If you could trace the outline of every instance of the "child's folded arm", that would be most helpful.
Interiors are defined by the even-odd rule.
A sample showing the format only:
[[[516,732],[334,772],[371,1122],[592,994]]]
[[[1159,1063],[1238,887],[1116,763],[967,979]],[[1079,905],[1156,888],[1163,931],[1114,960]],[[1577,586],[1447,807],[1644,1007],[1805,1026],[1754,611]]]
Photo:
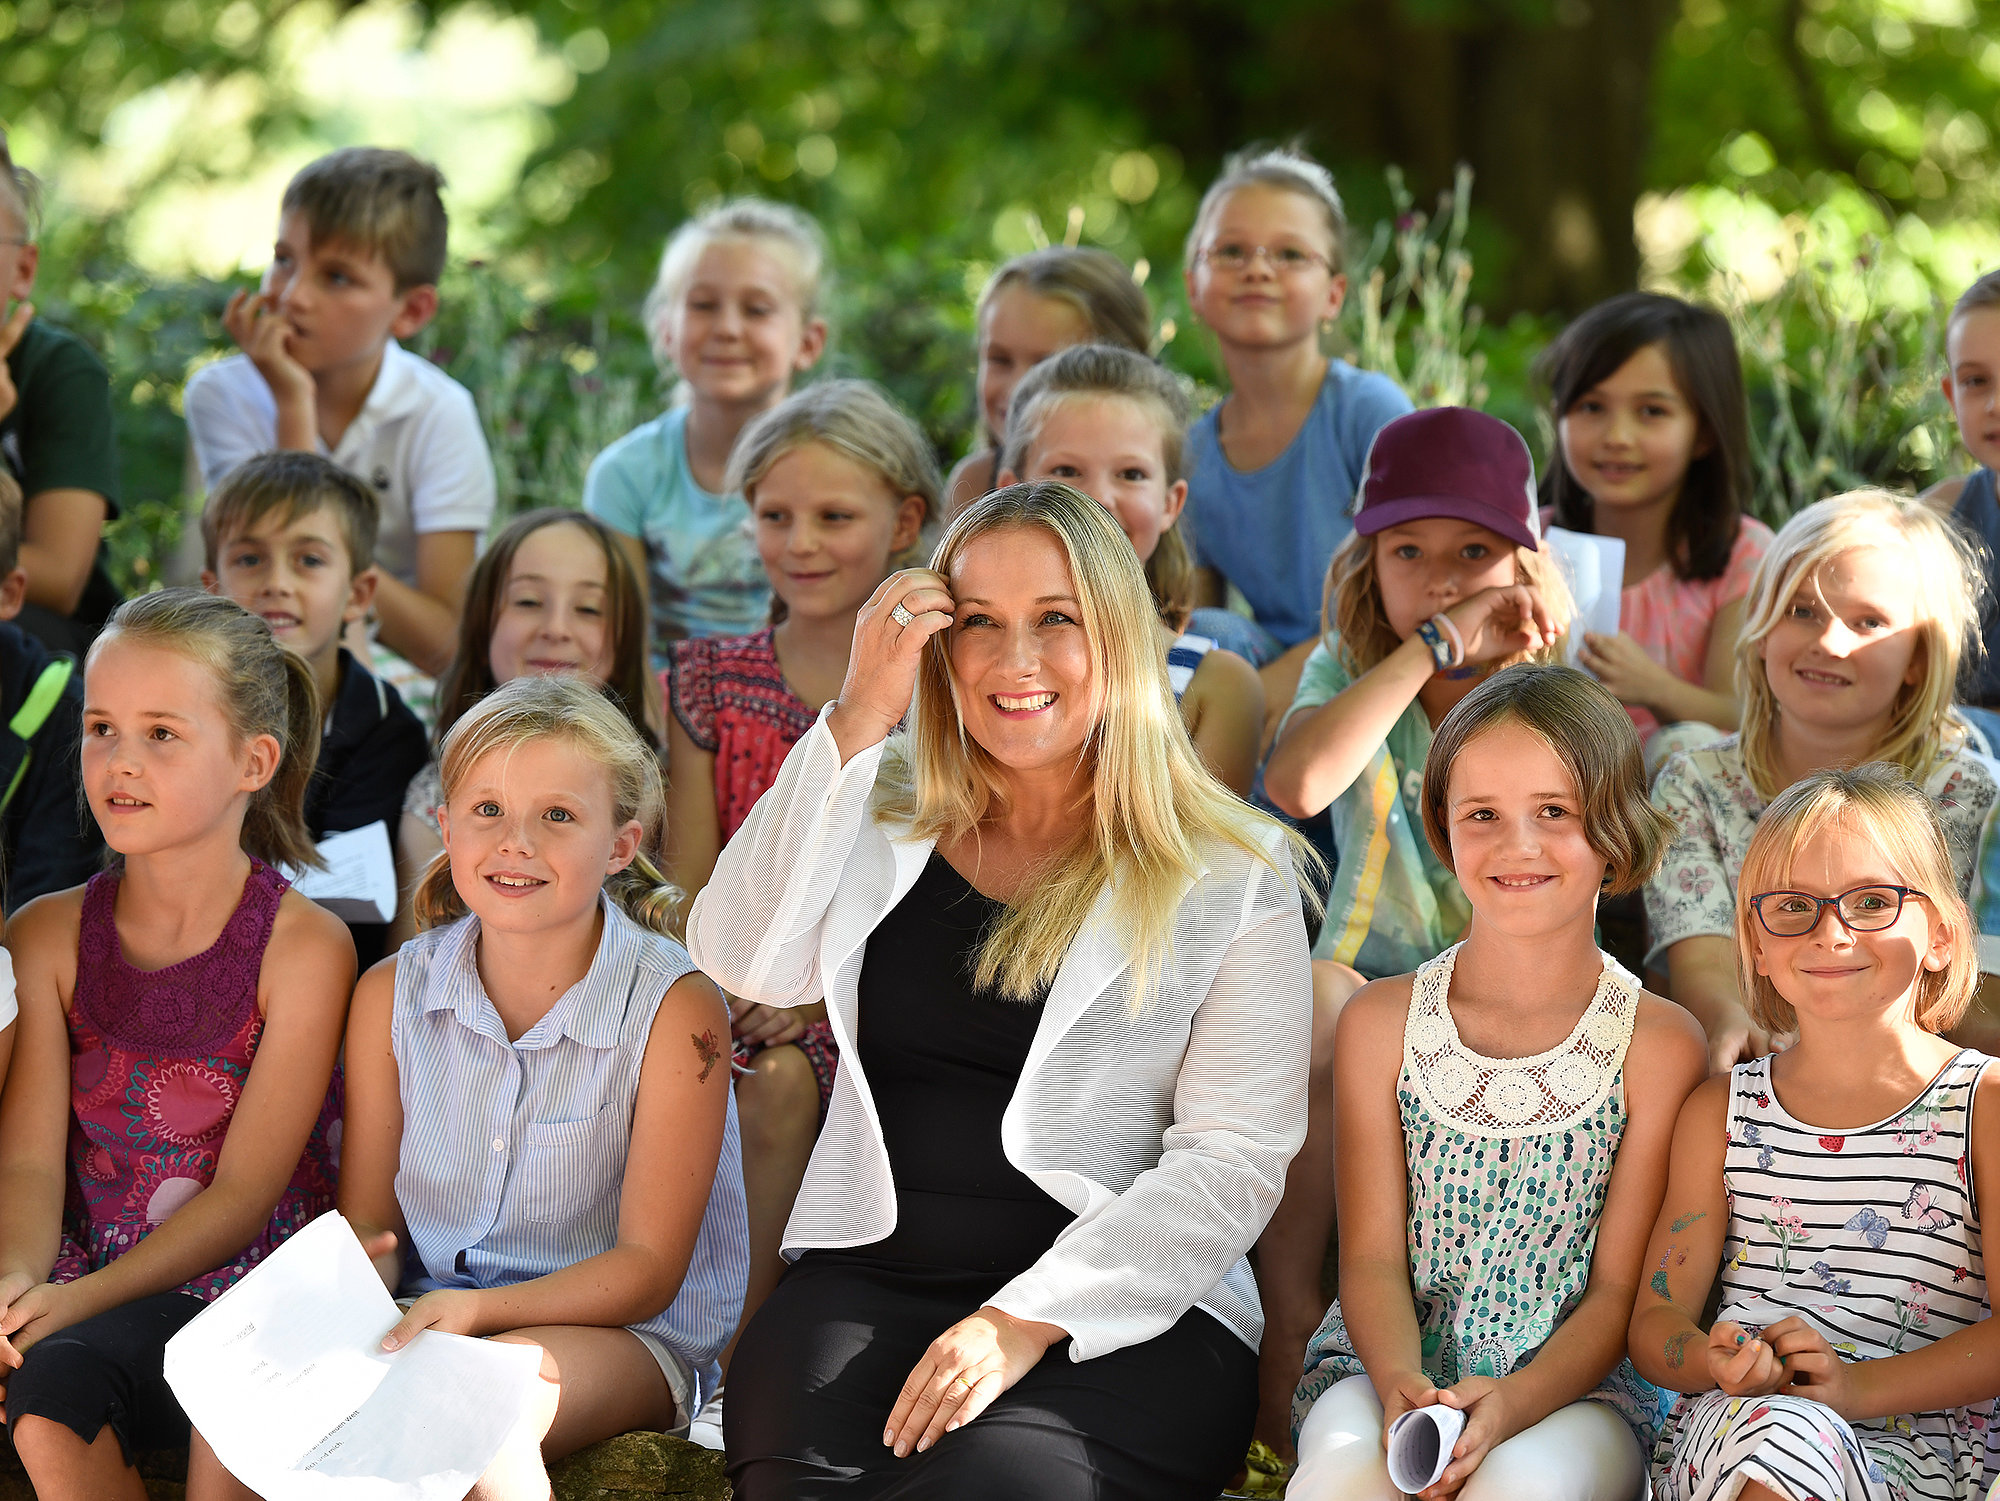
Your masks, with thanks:
[[[1668,1181],[1641,1267],[1644,1277],[1629,1319],[1628,1345],[1635,1370],[1653,1384],[1681,1392],[1699,1392],[1715,1386],[1706,1353],[1707,1335],[1699,1321],[1721,1261],[1729,1218],[1723,1178],[1731,1079],[1727,1074],[1711,1076],[1686,1099],[1675,1127]]]
[[[1280,730],[1265,773],[1266,791],[1276,805],[1296,818],[1316,814],[1331,804],[1355,782],[1382,747],[1392,729],[1436,669],[1431,652],[1420,639],[1412,637],[1373,668],[1329,696],[1324,689],[1343,677],[1325,643],[1319,645],[1301,677],[1298,696]]]

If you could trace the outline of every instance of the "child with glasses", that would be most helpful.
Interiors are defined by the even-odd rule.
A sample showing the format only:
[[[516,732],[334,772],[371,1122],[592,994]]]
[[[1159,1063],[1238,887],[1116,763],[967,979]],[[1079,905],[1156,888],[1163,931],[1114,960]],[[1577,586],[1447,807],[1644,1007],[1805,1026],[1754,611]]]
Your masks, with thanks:
[[[1834,1497],[1873,1501],[1982,1497],[2000,1377],[2000,1329],[1988,1316],[1976,1197],[1991,1204],[2000,1193],[2000,1081],[1986,1057],[1938,1036],[1963,1014],[1977,982],[1973,930],[1937,807],[1893,765],[1812,772],[1782,793],[1762,816],[1744,860],[1734,914],[1736,956],[1753,1018],[1766,1033],[1797,1033],[1795,1045],[1708,1079],[1680,1111],[1668,1187],[1644,1262],[1651,1275],[1629,1324],[1630,1359],[1648,1380],[1685,1394],[1655,1451],[1652,1493],[1662,1501]],[[1705,1329],[1700,1316],[1720,1275],[1719,1317]]]
[[[1249,658],[1263,672],[1268,728],[1282,716],[1318,634],[1321,587],[1335,549],[1351,529],[1349,512],[1375,432],[1412,405],[1394,382],[1324,354],[1321,337],[1339,314],[1346,292],[1342,246],[1347,222],[1330,173],[1297,149],[1249,151],[1230,159],[1202,201],[1187,241],[1184,274],[1192,312],[1213,334],[1231,393],[1190,428],[1188,513],[1196,559],[1204,571],[1201,604],[1222,605],[1225,583],[1234,584],[1251,606],[1255,622],[1221,644]]]
[[[1959,666],[1976,622],[1977,567],[1970,542],[1921,502],[1879,491],[1857,491],[1808,505],[1785,525],[1760,563],[1747,598],[1736,660],[1743,710],[1741,733],[1669,758],[1653,786],[1653,801],[1680,826],[1659,873],[1646,886],[1650,968],[1664,968],[1670,996],[1693,1012],[1709,1035],[1711,1067],[1719,1072],[1784,1044],[1752,1014],[1741,981],[1734,936],[1740,873],[1759,817],[1777,794],[1819,769],[1882,761],[1893,764],[1931,799],[1951,844],[1954,891],[1970,898],[1982,832],[1998,795],[1993,764],[1969,747],[1966,727],[1951,708]],[[1981,895],[1979,931],[1993,931],[2000,901]]]

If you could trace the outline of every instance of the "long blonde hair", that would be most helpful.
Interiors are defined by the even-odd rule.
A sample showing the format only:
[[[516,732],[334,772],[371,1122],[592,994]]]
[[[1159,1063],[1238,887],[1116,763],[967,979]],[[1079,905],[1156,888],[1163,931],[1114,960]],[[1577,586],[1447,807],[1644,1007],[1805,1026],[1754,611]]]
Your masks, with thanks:
[[[1329,567],[1322,612],[1322,641],[1332,649],[1336,640],[1341,665],[1352,679],[1370,670],[1403,644],[1391,629],[1376,567],[1377,536],[1353,532],[1339,544]],[[1541,596],[1558,628],[1566,631],[1575,616],[1575,605],[1562,571],[1550,550],[1514,547],[1516,581],[1532,586]],[[1518,653],[1490,664],[1493,673],[1521,663],[1560,664],[1564,656],[1561,636],[1536,650]]]
[[[1100,717],[1082,752],[1093,790],[1068,844],[1055,851],[983,941],[975,969],[975,982],[1014,999],[1031,999],[1052,982],[1071,944],[1106,886],[1131,950],[1142,1001],[1158,978],[1184,892],[1205,868],[1204,846],[1230,845],[1296,880],[1312,900],[1307,874],[1317,859],[1297,835],[1237,799],[1201,764],[1174,703],[1149,591],[1131,544],[1104,506],[1066,485],[1046,481],[1009,486],[974,503],[951,524],[931,563],[946,577],[974,539],[1000,532],[1038,527],[1053,536],[1066,554],[1101,702]],[[966,732],[957,705],[946,631],[926,643],[907,729],[890,740],[878,783],[877,817],[908,822],[916,836],[950,841],[973,833],[1006,794],[995,762]],[[1287,872],[1266,844],[1275,830],[1291,844],[1293,867]]]
[[[635,819],[643,826],[639,849],[629,866],[606,877],[605,890],[617,905],[642,926],[678,939],[683,895],[661,873],[651,853],[659,849],[664,822],[664,792],[657,757],[624,713],[583,677],[568,673],[521,677],[500,686],[463,713],[444,738],[438,761],[446,803],[473,767],[490,751],[510,751],[533,741],[555,737],[605,769],[612,791],[616,826]],[[412,903],[420,930],[459,920],[469,911],[454,882],[449,854],[440,852],[426,870]]]
[[[1985,572],[1979,547],[1935,511],[1915,499],[1867,488],[1824,499],[1800,510],[1782,528],[1759,563],[1748,594],[1736,656],[1736,685],[1743,707],[1740,745],[1747,772],[1760,795],[1769,800],[1783,787],[1776,765],[1777,705],[1761,653],[1762,645],[1783,619],[1797,593],[1809,587],[1817,593],[1816,575],[1835,556],[1860,547],[1901,542],[1909,551],[1919,610],[1917,651],[1924,667],[1919,681],[1898,691],[1888,731],[1866,759],[1891,762],[1919,785],[1965,735],[1951,711],[1962,658],[1976,643],[1978,589]]]
[[[1941,971],[1919,970],[1913,1020],[1923,1030],[1939,1034],[1957,1024],[1967,1010],[1979,980],[1973,923],[1958,884],[1946,837],[1933,803],[1894,766],[1876,761],[1853,769],[1824,769],[1810,774],[1781,793],[1757,821],[1737,882],[1736,931],[1741,984],[1754,1022],[1770,1031],[1789,1032],[1797,1028],[1797,1014],[1768,977],[1755,971],[1755,950],[1763,935],[1751,900],[1762,891],[1781,889],[1792,880],[1800,851],[1818,834],[1831,828],[1855,834],[1886,858],[1896,875],[1923,892],[1951,934],[1951,962]]]
[[[279,742],[280,760],[270,779],[250,796],[239,839],[244,852],[271,865],[316,869],[324,865],[304,820],[304,801],[320,746],[320,712],[316,682],[304,658],[280,645],[266,622],[229,599],[188,587],[142,595],[120,605],[90,649],[89,661],[114,637],[171,650],[204,667],[213,679],[218,702],[237,744],[267,733]]]

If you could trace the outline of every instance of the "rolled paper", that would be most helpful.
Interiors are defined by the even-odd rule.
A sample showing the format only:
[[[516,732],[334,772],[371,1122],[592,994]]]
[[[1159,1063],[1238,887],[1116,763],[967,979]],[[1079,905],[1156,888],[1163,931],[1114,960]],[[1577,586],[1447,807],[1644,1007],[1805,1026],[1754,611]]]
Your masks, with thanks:
[[[1451,1462],[1452,1450],[1466,1420],[1460,1410],[1439,1404],[1416,1408],[1399,1416],[1388,1429],[1387,1466],[1391,1482],[1404,1494],[1415,1494],[1436,1484]]]

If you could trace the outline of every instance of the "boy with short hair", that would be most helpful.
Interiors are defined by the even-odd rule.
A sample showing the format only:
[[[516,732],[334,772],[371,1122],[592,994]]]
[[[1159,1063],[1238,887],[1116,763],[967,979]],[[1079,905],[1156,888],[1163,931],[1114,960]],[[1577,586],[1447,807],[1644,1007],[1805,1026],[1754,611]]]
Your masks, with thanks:
[[[400,347],[435,316],[448,230],[438,170],[404,152],[352,147],[320,158],[294,176],[283,197],[272,262],[258,294],[236,293],[223,320],[243,352],[201,369],[187,384],[184,402],[190,437],[205,483],[212,487],[251,455],[275,449],[324,454],[373,488],[380,506],[379,581],[374,601],[381,643],[432,675],[442,671],[454,651],[463,587],[497,498],[492,464],[471,394],[435,366]]]
[[[23,603],[27,576],[20,566],[23,508],[20,486],[0,468],[0,883],[7,915],[35,897],[83,883],[101,867],[103,846],[94,820],[85,810],[79,789],[82,674],[73,658],[52,654],[44,644],[12,623]]]
[[[37,317],[30,299],[38,267],[38,186],[32,174],[15,165],[0,130],[0,469],[18,482],[24,498],[8,569],[23,568],[26,592],[10,618],[54,650],[81,655],[120,600],[100,557],[104,522],[117,512],[118,473],[109,378],[101,359],[83,340]]]
[[[354,476],[320,454],[277,451],[255,457],[230,473],[208,498],[201,520],[206,560],[202,584],[265,619],[280,642],[307,660],[318,686],[323,728],[317,763],[306,797],[305,819],[314,840],[383,822],[393,842],[408,784],[430,755],[423,726],[391,685],[375,677],[340,644],[345,627],[364,616],[379,587],[371,563],[379,524],[375,495]],[[387,924],[349,923],[363,968],[385,952]]]
[[[1989,584],[1982,606],[1980,634],[1984,650],[1972,671],[1961,679],[1963,700],[1982,709],[2000,710],[2000,596],[1991,575],[1994,560],[2000,557],[2000,496],[1996,496],[1996,469],[2000,469],[2000,270],[1979,277],[1958,299],[1948,320],[1945,339],[1947,366],[1940,388],[1953,409],[1963,445],[1978,466],[1970,475],[1944,480],[1926,492],[1924,499],[1951,515],[1968,531],[1984,540],[1989,550]],[[2000,722],[1982,717],[1981,728],[1991,736]]]

